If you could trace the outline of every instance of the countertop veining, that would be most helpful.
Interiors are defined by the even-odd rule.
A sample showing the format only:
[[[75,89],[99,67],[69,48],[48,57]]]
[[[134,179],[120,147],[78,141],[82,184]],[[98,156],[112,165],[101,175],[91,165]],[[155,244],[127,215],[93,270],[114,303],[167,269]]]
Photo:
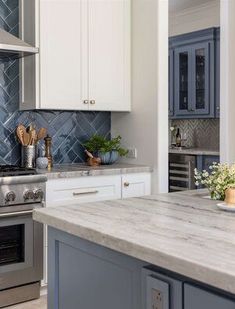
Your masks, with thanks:
[[[115,175],[131,173],[139,173],[152,172],[152,168],[148,166],[144,165],[129,164],[121,163],[116,163],[111,165],[101,165],[96,167],[92,167],[84,164],[77,164],[59,165],[55,165],[51,170],[43,169],[37,171],[41,174],[46,174],[48,179],[68,178],[86,176],[92,176],[111,175]]]
[[[175,272],[207,284],[235,294],[235,214],[221,211],[217,209],[215,201],[203,197],[206,191],[192,191],[190,192],[155,195],[138,198],[91,203],[76,205],[46,208],[35,211],[33,215],[35,220],[103,246]]]
[[[176,154],[181,154],[198,155],[204,155],[219,156],[220,154],[219,150],[211,150],[200,148],[185,148],[181,149],[173,148],[169,148],[169,153]]]

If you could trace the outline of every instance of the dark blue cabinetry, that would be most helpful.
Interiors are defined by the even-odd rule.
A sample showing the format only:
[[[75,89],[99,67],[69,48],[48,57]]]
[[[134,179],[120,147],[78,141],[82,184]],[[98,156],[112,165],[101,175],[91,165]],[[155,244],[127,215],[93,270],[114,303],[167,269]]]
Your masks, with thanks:
[[[215,91],[216,109],[216,118],[219,118],[220,116],[220,28],[217,28],[216,31],[216,51],[216,67],[215,65],[216,73],[216,87]]]
[[[215,162],[219,163],[220,162],[220,158],[219,156],[203,155],[198,155],[197,158],[197,163],[196,161],[197,169],[201,171],[204,170],[210,171],[209,170],[209,166],[210,166]]]
[[[210,29],[202,30],[173,37],[169,39],[169,117],[173,119],[196,118],[213,118],[216,116],[217,104],[219,107],[219,100],[217,100],[217,96],[219,96],[219,90],[216,90],[219,79],[219,72],[216,68],[219,64],[219,56],[217,48],[219,52],[219,44],[217,43],[217,39],[219,31],[216,27]]]
[[[235,303],[234,301],[220,295],[217,295],[213,293],[189,284],[184,284],[184,309],[235,309]]]

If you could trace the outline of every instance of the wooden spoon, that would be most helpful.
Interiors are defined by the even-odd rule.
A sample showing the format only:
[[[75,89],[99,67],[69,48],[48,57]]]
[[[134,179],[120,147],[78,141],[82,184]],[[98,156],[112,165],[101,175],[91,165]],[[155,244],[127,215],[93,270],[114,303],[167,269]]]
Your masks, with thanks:
[[[16,133],[19,140],[22,145],[25,146],[24,137],[24,130],[21,128],[24,126],[20,125],[19,125],[16,130]]]
[[[35,129],[32,129],[29,134],[30,136],[30,145],[35,145],[37,142],[37,134]]]
[[[45,137],[47,133],[47,129],[45,128],[40,128],[40,130],[38,132],[37,137],[37,141],[38,141],[45,138]]]
[[[29,133],[25,132],[24,135],[23,139],[24,137],[24,143],[27,147],[28,146],[30,141],[30,137]]]

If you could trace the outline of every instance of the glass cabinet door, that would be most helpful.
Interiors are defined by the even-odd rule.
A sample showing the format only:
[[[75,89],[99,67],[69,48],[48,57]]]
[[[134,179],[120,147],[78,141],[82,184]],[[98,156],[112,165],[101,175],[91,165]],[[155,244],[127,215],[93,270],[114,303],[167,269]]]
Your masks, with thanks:
[[[187,47],[183,48],[179,48],[175,50],[174,58],[175,62],[175,72],[174,76],[175,86],[175,115],[178,116],[183,115],[187,115],[190,110],[192,109],[191,94],[191,71],[190,67],[191,59],[191,49],[190,47]]]
[[[192,50],[192,89],[193,93],[192,98],[192,112],[198,114],[209,114],[210,102],[209,103],[210,98],[209,91],[210,87],[209,82],[209,48],[208,44],[200,44],[193,47]]]

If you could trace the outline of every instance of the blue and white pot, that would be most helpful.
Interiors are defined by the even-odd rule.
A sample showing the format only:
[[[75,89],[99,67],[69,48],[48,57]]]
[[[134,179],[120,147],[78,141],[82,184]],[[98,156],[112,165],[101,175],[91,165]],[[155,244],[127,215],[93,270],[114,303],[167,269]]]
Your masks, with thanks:
[[[118,152],[116,151],[104,152],[106,153],[102,152],[99,152],[98,150],[98,156],[101,160],[101,164],[105,165],[109,165],[114,163],[118,160],[119,156]]]

